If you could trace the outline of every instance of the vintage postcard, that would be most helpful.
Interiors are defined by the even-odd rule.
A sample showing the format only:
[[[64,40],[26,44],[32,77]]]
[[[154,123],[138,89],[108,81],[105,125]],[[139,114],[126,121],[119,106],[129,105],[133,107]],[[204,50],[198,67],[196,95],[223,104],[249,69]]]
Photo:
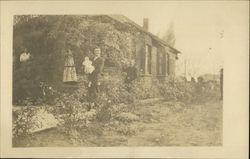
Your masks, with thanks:
[[[245,1],[201,1],[83,1],[1,1],[1,157],[85,157],[90,158],[109,157],[186,158],[248,158],[248,84],[249,14],[249,2]]]

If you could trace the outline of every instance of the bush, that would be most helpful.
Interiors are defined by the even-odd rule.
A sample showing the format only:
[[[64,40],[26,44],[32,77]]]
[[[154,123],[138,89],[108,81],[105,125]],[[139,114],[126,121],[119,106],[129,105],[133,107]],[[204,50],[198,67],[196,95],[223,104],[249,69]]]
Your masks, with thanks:
[[[178,101],[178,102],[198,104],[214,100],[218,100],[219,98],[219,94],[220,90],[219,89],[219,85],[215,82],[197,82],[199,83],[191,82],[177,82],[173,79],[168,79],[159,87],[162,95],[166,100],[171,101]]]
[[[215,101],[220,99],[220,84],[218,82],[214,81],[209,81],[205,82],[201,83],[203,84],[199,84],[202,86],[199,86],[201,90],[198,93],[199,95],[200,93],[200,99],[198,99],[198,102],[202,103],[208,101]],[[200,92],[201,91],[201,94]]]
[[[31,130],[34,125],[36,124],[34,120],[33,119],[34,115],[37,113],[37,109],[33,107],[22,107],[21,109],[13,111],[12,118],[13,116],[13,129],[12,131],[14,139],[16,137],[21,137],[26,136],[30,134],[31,134]]]
[[[135,94],[131,93],[128,88],[128,85],[124,84],[124,73],[117,71],[113,72],[105,73],[101,82],[99,98],[98,96],[97,101],[98,106],[87,112],[87,81],[86,77],[80,77],[80,87],[72,93],[62,93],[60,97],[57,98],[55,106],[51,107],[50,113],[51,111],[60,122],[61,126],[61,130],[66,133],[71,137],[75,139],[80,134],[85,130],[92,132],[95,128],[95,123],[99,123],[99,127],[106,127],[103,125],[110,125],[110,123],[118,122],[122,122],[124,126],[121,126],[125,129],[127,123],[130,121],[135,121],[139,118],[131,112],[133,112],[134,104],[133,104],[136,100]],[[117,127],[109,128],[117,132]],[[125,132],[122,134],[130,134],[133,132]]]
[[[133,93],[129,92],[129,85],[124,83],[125,75],[124,73],[118,70],[114,70],[113,72],[109,72],[108,74],[105,74],[101,82],[101,86],[100,91],[101,89],[100,97],[98,100],[99,103],[103,103],[108,102],[112,104],[116,104],[123,103],[127,104],[134,103],[136,99]]]
[[[161,93],[160,90],[160,86],[161,88],[160,82],[156,79],[152,79],[152,81],[150,81],[151,79],[148,81],[147,80],[149,79],[143,78],[137,78],[137,79],[133,81],[131,85],[130,84],[131,89],[130,93],[136,98],[134,99],[141,100],[150,98],[159,97]],[[146,83],[149,82],[150,82],[150,84]]]

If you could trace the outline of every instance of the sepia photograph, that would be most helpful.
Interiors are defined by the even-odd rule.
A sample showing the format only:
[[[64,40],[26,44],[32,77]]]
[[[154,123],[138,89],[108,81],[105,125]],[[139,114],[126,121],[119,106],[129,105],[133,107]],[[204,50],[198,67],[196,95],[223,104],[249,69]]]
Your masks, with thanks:
[[[58,146],[222,146],[223,64],[220,49],[220,42],[223,38],[223,30],[218,26],[214,29],[211,24],[207,30],[212,35],[200,37],[201,46],[193,46],[199,49],[194,49],[187,52],[185,47],[175,45],[178,41],[174,21],[161,22],[169,26],[158,31],[158,36],[150,32],[150,18],[141,17],[142,25],[138,24],[125,15],[116,14],[112,15],[14,15],[13,38],[13,147]],[[200,30],[197,35],[205,35],[204,30]],[[184,42],[188,38],[179,37]],[[182,63],[177,61],[182,59]]]
[[[226,122],[234,121],[236,115],[230,114],[228,102],[234,93],[228,90],[231,88],[245,88],[246,81],[239,83],[231,81],[236,76],[242,79],[243,74],[231,75],[239,67],[231,68],[237,64],[227,61],[234,54],[238,54],[233,50],[238,50],[244,52],[248,45],[243,42],[247,28],[246,4],[205,2],[201,3],[175,2],[141,2],[102,2],[98,3],[84,2],[77,7],[77,3],[57,2],[52,2],[46,11],[45,3],[35,3],[29,2],[37,11],[30,11],[31,6],[22,3],[18,9],[9,16],[5,10],[2,18],[7,21],[7,17],[11,17],[8,24],[11,35],[6,39],[10,39],[8,57],[9,64],[5,63],[11,69],[6,69],[10,78],[2,81],[3,76],[1,72],[1,98],[9,102],[10,123],[6,122],[10,127],[11,148],[65,148],[69,147],[74,148],[119,148],[179,148],[184,147],[188,148],[205,147],[221,149],[228,145],[229,132],[242,131],[242,127],[226,129],[231,124]],[[8,84],[9,94],[2,91]],[[3,98],[2,94],[8,94],[8,98]],[[239,120],[246,120],[246,115]]]

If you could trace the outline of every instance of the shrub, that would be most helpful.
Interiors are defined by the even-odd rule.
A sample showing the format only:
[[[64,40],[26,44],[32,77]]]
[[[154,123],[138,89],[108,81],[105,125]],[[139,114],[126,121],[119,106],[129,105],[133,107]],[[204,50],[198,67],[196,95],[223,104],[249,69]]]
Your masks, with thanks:
[[[203,83],[199,82],[198,83],[192,82],[177,82],[173,79],[168,79],[159,87],[162,95],[166,100],[171,101],[177,101],[185,103],[191,103],[198,104],[206,102],[213,100],[218,100],[219,98],[219,85],[214,82],[208,82],[210,83],[202,82]]]
[[[133,81],[131,85],[130,84],[131,89],[130,93],[138,100],[146,99],[150,98],[159,97],[161,93],[159,88],[161,87],[160,82],[156,79],[152,79],[152,81],[146,81],[149,79],[143,78],[137,78],[137,79]],[[146,83],[148,82],[152,83],[150,84]]]
[[[86,77],[81,77],[78,79],[82,82],[79,83],[80,87],[72,93],[62,93],[60,97],[57,98],[55,106],[51,107],[50,113],[51,111],[60,122],[61,126],[61,130],[65,132],[74,139],[76,139],[80,132],[81,135],[82,130],[94,131],[95,127],[95,123],[99,123],[99,127],[118,121],[124,124],[130,121],[134,121],[138,120],[138,117],[132,113],[134,105],[133,104],[136,100],[133,93],[129,92],[128,86],[124,82],[124,74],[116,70],[115,72],[110,72],[105,74],[101,82],[99,97],[97,98],[97,102],[98,106],[90,110],[92,111],[87,111],[87,81]],[[110,127],[113,131],[117,131],[117,127],[112,128]],[[127,132],[127,131],[123,134],[130,134],[133,132]],[[128,127],[126,126],[124,125],[123,127]]]
[[[199,90],[197,93],[199,98],[196,100],[200,103],[202,103],[208,101],[215,101],[220,99],[220,86],[218,82],[214,81],[207,81],[209,82],[204,82],[199,85],[198,84]]]
[[[33,118],[37,111],[37,109],[33,107],[23,107],[18,110],[13,111],[12,115],[13,119],[12,131],[14,139],[16,137],[20,137],[29,135],[31,132],[31,130],[34,126],[36,124]]]
[[[118,70],[114,70],[113,72],[109,72],[109,74],[105,74],[101,82],[101,89],[100,98],[98,99],[99,103],[107,102],[108,101],[112,104],[127,103],[125,104],[134,103],[135,101],[134,93],[133,95],[130,91],[129,93],[129,85],[124,83],[125,74]]]

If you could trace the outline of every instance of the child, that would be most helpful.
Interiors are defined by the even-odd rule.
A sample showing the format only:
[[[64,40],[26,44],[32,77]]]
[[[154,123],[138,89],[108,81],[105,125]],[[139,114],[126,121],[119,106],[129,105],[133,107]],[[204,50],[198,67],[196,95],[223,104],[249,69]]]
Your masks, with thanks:
[[[82,64],[84,67],[84,72],[87,74],[91,74],[94,70],[95,69],[93,65],[92,66],[92,62],[93,61],[89,60],[89,57],[85,57],[85,58]],[[91,87],[91,82],[89,82],[88,85],[88,87]]]
[[[95,69],[93,65],[92,66],[92,61],[89,60],[89,57],[85,57],[85,58],[82,64],[84,67],[84,72],[87,74],[91,74],[94,70]]]

